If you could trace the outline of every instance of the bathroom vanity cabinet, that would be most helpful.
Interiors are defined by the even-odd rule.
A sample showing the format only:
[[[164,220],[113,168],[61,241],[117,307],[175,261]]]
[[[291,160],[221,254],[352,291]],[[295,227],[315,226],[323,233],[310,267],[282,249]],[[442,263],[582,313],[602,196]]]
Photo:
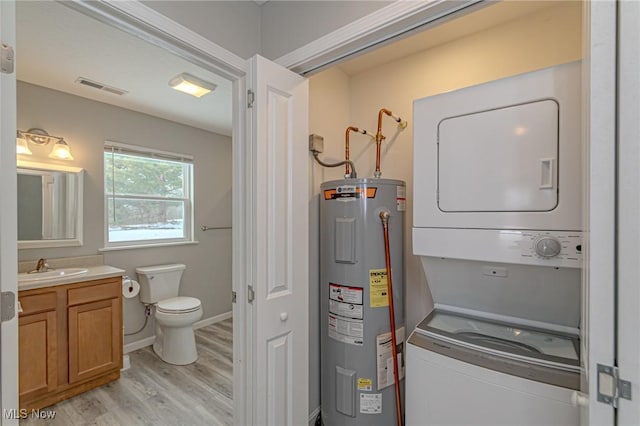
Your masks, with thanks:
[[[22,291],[18,295],[22,311],[19,315],[19,398],[20,408],[31,410],[45,407],[119,378],[122,365],[122,313],[121,276]]]

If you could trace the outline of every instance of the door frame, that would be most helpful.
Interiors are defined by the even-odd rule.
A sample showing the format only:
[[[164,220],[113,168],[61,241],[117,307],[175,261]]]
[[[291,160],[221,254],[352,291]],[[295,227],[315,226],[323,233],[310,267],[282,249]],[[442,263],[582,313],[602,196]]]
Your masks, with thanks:
[[[17,200],[16,147],[15,143],[16,131],[16,82],[15,70],[10,74],[0,74],[0,138],[0,177],[3,183],[3,199],[0,211],[0,258],[2,262],[0,266],[0,291],[14,293],[17,306],[17,214],[16,201],[9,203],[3,200]],[[0,408],[2,412],[0,425],[18,425],[17,412],[9,414],[4,410],[18,409],[18,317],[17,312],[13,319],[1,323],[0,356]],[[0,38],[2,43],[15,47],[15,3],[11,1],[0,1]]]
[[[253,401],[251,397],[251,377],[246,367],[247,354],[247,343],[253,332],[251,325],[251,311],[247,309],[247,279],[251,271],[251,264],[245,261],[252,235],[247,223],[251,216],[246,210],[253,195],[246,181],[245,170],[248,166],[248,153],[246,147],[246,81],[249,62],[137,1],[124,2],[115,0],[107,0],[92,2],[73,0],[62,4],[111,26],[117,28],[173,53],[182,58],[232,81],[233,86],[232,105],[233,126],[232,141],[233,147],[232,214],[232,288],[239,302],[232,305],[233,325],[233,386],[234,424],[245,425],[253,410]],[[17,254],[11,257],[2,254],[2,273],[16,275]],[[2,245],[18,247],[14,232],[14,239],[5,239],[3,234]],[[15,160],[12,168],[3,168],[3,174],[15,174]],[[18,386],[15,382],[16,406],[17,402]],[[13,159],[15,159],[15,145],[13,145]],[[15,356],[17,361],[17,344]],[[12,120],[15,124],[15,113]]]
[[[430,0],[428,1],[396,1],[321,37],[278,58],[274,62],[302,75],[314,73],[331,66],[340,61],[377,48],[424,30],[427,25],[439,25],[446,22],[454,17],[473,12],[492,4],[483,0]]]
[[[615,416],[613,407],[597,401],[598,383],[596,371],[598,364],[615,366],[616,302],[616,243],[616,178],[617,132],[616,128],[617,112],[617,2],[610,1],[584,3],[583,58],[583,135],[586,142],[584,162],[584,202],[585,252],[583,278],[582,348],[585,372],[585,381],[582,385],[583,392],[589,392],[589,405],[582,408],[582,424],[615,425]]]
[[[640,390],[640,334],[637,330],[640,326],[640,314],[637,309],[640,298],[640,266],[637,261],[640,250],[640,219],[638,215],[640,208],[640,195],[637,184],[640,179],[640,171],[637,167],[640,159],[640,148],[637,143],[640,136],[640,124],[637,119],[640,113],[640,107],[637,101],[640,91],[640,49],[638,49],[640,38],[636,23],[640,22],[640,4],[636,2],[619,2],[618,40],[619,44],[618,71],[618,184],[617,199],[618,207],[617,312],[618,325],[617,330],[616,360],[621,379],[630,381],[632,385],[632,400],[620,399],[617,417],[617,424],[622,426],[637,424],[640,414],[640,405],[637,400]]]

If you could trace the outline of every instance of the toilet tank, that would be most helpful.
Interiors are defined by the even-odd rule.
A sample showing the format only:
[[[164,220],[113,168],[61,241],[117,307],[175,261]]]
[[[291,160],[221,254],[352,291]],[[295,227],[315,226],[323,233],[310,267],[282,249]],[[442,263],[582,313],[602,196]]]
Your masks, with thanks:
[[[183,264],[171,264],[167,265],[161,265],[135,268],[137,273],[140,285],[140,300],[144,303],[156,303],[162,300],[178,296],[181,277],[183,272],[187,267]]]

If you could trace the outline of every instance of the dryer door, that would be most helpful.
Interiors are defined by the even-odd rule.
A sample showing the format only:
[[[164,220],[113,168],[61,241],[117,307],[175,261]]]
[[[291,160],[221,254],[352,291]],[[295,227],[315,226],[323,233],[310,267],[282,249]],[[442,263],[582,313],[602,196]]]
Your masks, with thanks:
[[[443,119],[438,126],[438,208],[445,212],[512,212],[551,211],[558,205],[557,177],[558,139],[558,105],[556,101],[549,99]]]
[[[414,101],[414,172],[413,227],[420,228],[511,229],[581,231],[582,204],[581,73],[581,64],[576,62],[548,68],[431,96]]]

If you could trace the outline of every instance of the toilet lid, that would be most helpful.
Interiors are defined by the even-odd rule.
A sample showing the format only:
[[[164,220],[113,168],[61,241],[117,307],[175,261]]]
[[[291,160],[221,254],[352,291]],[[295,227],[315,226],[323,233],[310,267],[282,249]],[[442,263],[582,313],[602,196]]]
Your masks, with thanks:
[[[198,310],[201,306],[201,302],[199,299],[191,297],[175,297],[160,301],[157,305],[157,310],[161,312],[170,313],[183,313],[192,312]]]

